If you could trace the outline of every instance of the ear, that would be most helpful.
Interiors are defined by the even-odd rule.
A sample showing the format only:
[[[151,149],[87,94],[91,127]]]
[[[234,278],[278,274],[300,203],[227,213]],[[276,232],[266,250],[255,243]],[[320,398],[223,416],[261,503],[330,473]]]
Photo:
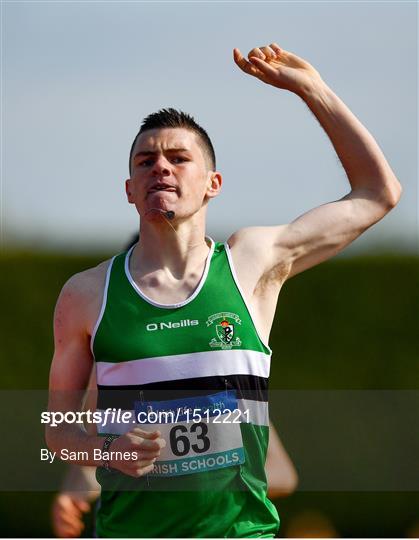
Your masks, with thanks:
[[[218,172],[210,171],[208,174],[208,181],[206,195],[207,198],[211,198],[215,197],[220,193],[222,185],[223,180],[222,179],[222,175]]]
[[[134,202],[133,195],[133,184],[131,179],[127,179],[125,182],[125,189],[127,197],[128,202],[131,204],[135,203]]]

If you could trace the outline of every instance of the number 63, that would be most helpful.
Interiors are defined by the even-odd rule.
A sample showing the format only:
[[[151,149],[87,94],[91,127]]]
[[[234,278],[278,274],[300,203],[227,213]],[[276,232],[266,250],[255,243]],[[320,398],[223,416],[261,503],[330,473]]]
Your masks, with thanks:
[[[185,433],[188,433],[188,428],[183,425],[179,425],[172,428],[169,436],[171,449],[174,455],[181,456],[188,454],[191,448],[196,453],[205,453],[210,447],[210,439],[206,436],[208,432],[208,428],[207,424],[201,422],[192,424],[189,430],[190,434],[196,434],[197,443],[190,444],[191,443],[188,437]],[[201,445],[197,442],[201,441]]]

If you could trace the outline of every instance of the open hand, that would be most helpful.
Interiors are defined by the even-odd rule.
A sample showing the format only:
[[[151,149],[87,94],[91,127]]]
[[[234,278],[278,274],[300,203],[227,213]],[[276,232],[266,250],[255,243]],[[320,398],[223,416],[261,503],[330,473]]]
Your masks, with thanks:
[[[244,58],[239,49],[235,48],[233,52],[235,62],[244,72],[257,78],[266,83],[279,88],[288,90],[299,95],[308,90],[317,82],[321,82],[322,80],[319,74],[309,63],[297,56],[280,48],[275,42],[267,46],[253,48],[248,54],[248,60]]]

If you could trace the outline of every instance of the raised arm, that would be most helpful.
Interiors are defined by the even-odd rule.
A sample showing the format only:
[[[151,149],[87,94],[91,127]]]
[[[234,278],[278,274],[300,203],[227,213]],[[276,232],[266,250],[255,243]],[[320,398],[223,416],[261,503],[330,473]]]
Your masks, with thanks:
[[[262,261],[260,267],[261,275],[269,273],[280,264],[284,271],[277,273],[286,279],[335,255],[367,229],[385,216],[397,203],[401,194],[401,186],[373,137],[349,109],[326,84],[316,70],[304,60],[273,43],[269,46],[251,49],[246,60],[238,49],[234,49],[234,61],[245,73],[275,87],[295,93],[307,104],[329,137],[346,172],[351,188],[350,192],[339,200],[325,204],[306,213],[289,224],[271,227],[257,227],[238,231],[228,240],[231,247],[237,246],[248,255],[253,255]]]

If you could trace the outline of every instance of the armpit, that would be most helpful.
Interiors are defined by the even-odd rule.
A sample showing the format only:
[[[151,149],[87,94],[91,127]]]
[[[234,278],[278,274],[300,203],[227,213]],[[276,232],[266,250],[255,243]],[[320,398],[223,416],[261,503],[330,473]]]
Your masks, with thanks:
[[[265,293],[267,289],[271,289],[274,285],[280,287],[285,281],[290,273],[291,267],[291,263],[282,261],[264,274],[259,280],[254,290],[254,294],[261,294]]]

